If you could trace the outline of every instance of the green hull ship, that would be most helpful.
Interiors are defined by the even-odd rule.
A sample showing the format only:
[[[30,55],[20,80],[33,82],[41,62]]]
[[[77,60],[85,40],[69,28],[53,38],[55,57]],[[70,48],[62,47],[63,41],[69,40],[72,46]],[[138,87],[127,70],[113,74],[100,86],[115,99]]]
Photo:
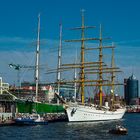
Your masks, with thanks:
[[[52,104],[47,103],[31,102],[26,102],[28,101],[24,102],[18,101],[17,103],[16,101],[16,106],[18,114],[19,113],[30,113],[35,112],[40,114],[43,113],[43,114],[48,113],[65,113],[65,111],[62,105]]]

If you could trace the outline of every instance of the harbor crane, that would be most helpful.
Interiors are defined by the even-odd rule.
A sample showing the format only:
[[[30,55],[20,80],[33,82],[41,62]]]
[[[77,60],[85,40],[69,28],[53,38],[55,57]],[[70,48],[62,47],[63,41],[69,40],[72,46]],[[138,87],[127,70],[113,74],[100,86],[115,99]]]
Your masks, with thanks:
[[[23,68],[35,69],[35,66],[32,66],[22,65],[10,63],[9,66],[11,68],[15,68],[13,69],[17,70],[17,80],[18,88],[20,88],[20,70]]]

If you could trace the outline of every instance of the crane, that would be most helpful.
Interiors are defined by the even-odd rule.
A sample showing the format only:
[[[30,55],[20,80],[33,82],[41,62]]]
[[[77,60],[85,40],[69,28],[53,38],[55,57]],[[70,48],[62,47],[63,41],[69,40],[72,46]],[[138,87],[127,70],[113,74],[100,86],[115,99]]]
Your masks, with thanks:
[[[20,88],[20,69],[24,68],[28,68],[35,69],[37,67],[33,66],[29,66],[17,64],[10,63],[9,66],[11,68],[15,68],[13,69],[17,70],[17,80],[18,88]]]

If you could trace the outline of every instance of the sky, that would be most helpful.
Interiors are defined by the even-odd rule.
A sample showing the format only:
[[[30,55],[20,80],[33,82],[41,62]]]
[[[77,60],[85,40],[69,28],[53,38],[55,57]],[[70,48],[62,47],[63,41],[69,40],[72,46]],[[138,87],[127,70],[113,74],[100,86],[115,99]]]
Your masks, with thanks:
[[[80,37],[79,32],[69,31],[69,29],[73,27],[77,27],[81,25],[81,9],[85,9],[85,25],[92,25],[97,27],[90,32],[90,36],[97,36],[99,28],[99,24],[102,24],[103,30],[103,36],[107,37],[111,37],[110,42],[114,42],[115,46],[116,46],[115,61],[117,64],[123,71],[121,78],[128,78],[133,72],[139,81],[140,79],[140,74],[139,76],[140,66],[140,59],[139,55],[140,51],[140,7],[139,9],[140,1],[138,0],[72,0],[8,0],[0,0],[0,57],[1,55],[0,64],[0,75],[3,79],[3,81],[12,84],[16,84],[17,78],[17,70],[9,68],[8,64],[12,63],[15,64],[30,66],[34,65],[35,57],[35,53],[37,33],[37,25],[38,15],[40,12],[41,18],[41,31],[40,35],[41,41],[41,57],[42,73],[40,76],[40,80],[48,82],[56,77],[52,76],[48,76],[45,74],[47,70],[45,69],[55,68],[57,61],[57,50],[59,43],[59,24],[62,23],[63,27],[63,40],[67,39],[71,39],[75,38]],[[78,47],[78,44],[74,45],[70,45],[70,48],[64,43],[64,48],[66,51],[64,54],[64,58],[66,62],[69,60],[74,61],[74,57],[75,55],[75,51]],[[21,81],[33,81],[34,77],[33,70],[25,69],[21,69],[20,77]]]

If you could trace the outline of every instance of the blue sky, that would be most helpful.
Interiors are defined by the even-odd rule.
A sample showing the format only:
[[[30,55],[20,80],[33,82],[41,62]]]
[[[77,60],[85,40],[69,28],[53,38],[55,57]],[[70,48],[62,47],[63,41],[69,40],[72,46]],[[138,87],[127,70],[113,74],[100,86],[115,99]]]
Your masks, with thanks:
[[[139,16],[140,11],[139,7],[140,3],[139,0],[126,0],[128,1],[122,0],[82,0],[11,0],[1,0],[0,9],[1,24],[0,28],[0,32],[1,36],[32,38],[35,37],[37,15],[40,11],[41,15],[42,37],[46,38],[57,39],[58,37],[58,26],[61,19],[65,28],[81,24],[80,23],[80,9],[84,8],[86,10],[85,14],[86,16],[85,18],[88,24],[93,24],[97,26],[101,22],[105,28],[105,33],[111,35],[115,41],[131,40],[135,40],[139,39],[139,34],[140,30],[139,28],[140,18],[140,14]]]
[[[27,65],[34,65],[34,60],[35,42],[37,35],[37,17],[38,13],[41,13],[41,40],[42,38],[41,51],[42,56],[41,60],[41,64],[48,65],[45,67],[52,67],[56,62],[57,52],[52,50],[56,50],[58,46],[59,32],[59,24],[62,20],[63,28],[63,39],[70,39],[78,37],[76,36],[79,34],[68,30],[69,28],[74,27],[81,25],[81,19],[80,10],[85,8],[85,23],[88,25],[94,25],[98,28],[95,31],[97,32],[99,28],[99,24],[101,23],[103,27],[103,35],[112,38],[111,42],[115,42],[116,46],[116,60],[117,64],[121,67],[124,72],[123,77],[129,77],[133,72],[140,81],[140,77],[138,73],[140,70],[140,59],[139,55],[140,51],[140,7],[140,0],[74,0],[0,0],[0,56],[1,54],[0,65],[1,65],[0,74],[3,78],[5,82],[15,83],[16,79],[16,71],[9,68],[7,64],[11,63]],[[33,80],[33,75],[31,71],[30,71],[25,74],[22,73],[22,80],[28,81],[29,80]],[[42,75],[42,81],[46,79],[45,71]],[[66,56],[71,56],[68,49]],[[94,36],[94,31],[94,29],[92,32]]]

